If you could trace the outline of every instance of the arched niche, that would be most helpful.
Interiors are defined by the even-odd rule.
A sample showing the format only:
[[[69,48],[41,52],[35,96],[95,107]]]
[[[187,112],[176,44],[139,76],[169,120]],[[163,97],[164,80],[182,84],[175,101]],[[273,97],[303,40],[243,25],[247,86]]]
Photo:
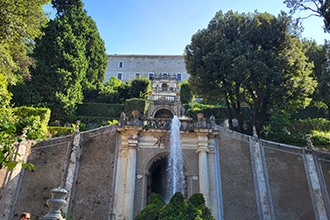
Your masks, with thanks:
[[[147,184],[144,186],[146,191],[147,204],[149,203],[149,199],[152,192],[158,193],[158,194],[162,195],[165,200],[166,191],[167,177],[166,178],[167,172],[166,172],[169,152],[165,148],[164,151],[156,153],[152,152],[148,155],[145,158],[142,162],[140,168],[141,166],[140,173],[148,173]],[[188,195],[187,177],[186,173],[190,173],[192,165],[190,160],[184,159],[188,157],[183,153],[183,168],[185,175],[185,180],[186,184],[185,195]]]
[[[163,108],[159,109],[157,109],[154,114],[154,118],[167,118],[172,119],[174,116],[173,112],[169,109]]]

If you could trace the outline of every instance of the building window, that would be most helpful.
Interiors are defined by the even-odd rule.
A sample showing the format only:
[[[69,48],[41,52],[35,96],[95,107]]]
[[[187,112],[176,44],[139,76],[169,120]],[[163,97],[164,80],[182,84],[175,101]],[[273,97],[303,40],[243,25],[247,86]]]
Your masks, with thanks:
[[[149,80],[152,80],[154,73],[149,73]]]
[[[140,77],[140,73],[135,73],[135,78],[139,79]]]
[[[118,63],[118,67],[121,68],[122,68],[124,64],[123,61],[121,61]]]
[[[118,79],[121,80],[122,80],[122,73],[118,73],[117,76]]]
[[[182,79],[181,73],[178,73],[177,76],[177,80],[179,81],[183,80]]]

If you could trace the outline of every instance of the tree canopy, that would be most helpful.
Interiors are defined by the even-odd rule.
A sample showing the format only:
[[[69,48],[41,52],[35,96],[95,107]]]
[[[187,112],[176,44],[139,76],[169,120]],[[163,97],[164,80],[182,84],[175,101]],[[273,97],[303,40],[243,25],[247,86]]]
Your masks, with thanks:
[[[308,62],[299,39],[289,33],[291,26],[291,19],[283,12],[276,17],[267,13],[240,14],[229,11],[225,14],[219,11],[211,21],[206,29],[200,30],[192,36],[191,43],[186,46],[184,56],[187,70],[190,74],[189,82],[193,93],[211,102],[218,103],[224,99],[227,107],[230,126],[233,130],[232,118],[236,118],[238,122],[237,130],[244,132],[251,132],[254,125],[259,133],[264,124],[270,108],[283,109],[289,110],[292,106],[303,106],[309,101],[309,97],[317,83],[312,78],[312,64]],[[251,120],[249,125],[245,130],[242,113],[242,107],[250,108]]]
[[[46,23],[47,19],[43,10],[43,6],[49,2],[49,0],[42,0],[20,1],[19,2],[8,0],[1,0],[0,5],[1,10],[0,11],[0,74],[4,75],[9,83],[14,83],[15,79],[12,73],[19,71],[27,76],[29,73],[28,68],[33,62],[27,54],[26,45],[29,42],[41,36],[42,34],[40,27]]]
[[[284,2],[290,10],[290,13],[294,14],[297,11],[307,11],[311,13],[311,14],[307,17],[312,16],[322,17],[324,22],[324,31],[330,33],[330,0],[284,0]],[[305,18],[301,18],[299,19],[303,19]]]
[[[43,6],[49,2],[49,0],[35,0],[23,1],[1,0],[0,3],[0,85],[0,169],[4,167],[8,168],[10,170],[14,168],[18,162],[22,162],[22,167],[30,166],[32,169],[33,165],[22,161],[16,161],[15,158],[18,154],[14,142],[18,140],[16,137],[18,130],[15,123],[17,122],[10,107],[10,103],[12,94],[8,90],[8,86],[16,83],[17,75],[28,79],[29,75],[29,67],[33,65],[34,61],[28,54],[35,38],[41,37],[42,33],[41,28],[46,22],[47,18],[43,10]]]
[[[306,54],[310,62],[313,62],[314,64],[313,72],[318,84],[312,96],[314,103],[320,102],[322,104],[327,106],[328,110],[328,116],[330,119],[330,41],[325,41],[324,45],[319,45],[314,41],[304,41],[304,46],[306,49]]]
[[[77,104],[82,102],[84,93],[97,88],[103,85],[105,71],[107,63],[107,58],[104,43],[100,37],[95,23],[91,17],[87,15],[81,0],[62,1],[58,0],[52,0],[53,6],[56,9],[57,13],[54,19],[50,20],[47,27],[43,29],[45,36],[39,40],[36,40],[36,46],[33,52],[33,56],[36,61],[37,67],[30,72],[32,76],[30,81],[26,82],[26,86],[35,93],[30,94],[35,98],[26,97],[26,101],[31,99],[32,103],[22,103],[27,104],[43,105],[51,108],[54,115],[63,115],[63,109],[67,115],[74,114]]]

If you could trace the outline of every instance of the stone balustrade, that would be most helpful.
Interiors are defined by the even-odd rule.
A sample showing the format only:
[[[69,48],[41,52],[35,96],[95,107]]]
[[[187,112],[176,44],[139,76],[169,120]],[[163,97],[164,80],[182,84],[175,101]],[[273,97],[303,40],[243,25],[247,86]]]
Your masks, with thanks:
[[[120,127],[127,126],[143,126],[144,131],[145,130],[154,129],[159,129],[170,130],[171,128],[172,119],[168,118],[146,118],[134,117],[131,117],[127,118],[121,118],[119,121],[119,125]],[[195,119],[183,118],[179,118],[180,122],[180,130],[183,131],[190,132],[195,130],[193,129],[211,129],[216,130],[216,126],[215,119],[212,115],[209,119],[203,118]]]

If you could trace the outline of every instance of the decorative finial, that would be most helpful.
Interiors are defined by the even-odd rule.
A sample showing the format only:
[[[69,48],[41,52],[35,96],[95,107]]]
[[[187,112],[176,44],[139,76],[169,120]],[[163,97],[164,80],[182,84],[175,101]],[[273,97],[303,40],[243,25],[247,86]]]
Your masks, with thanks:
[[[80,130],[80,120],[77,120],[76,123],[75,132],[79,132]]]
[[[306,134],[307,149],[311,150],[315,149],[314,148],[311,138],[311,135],[310,134]]]
[[[253,137],[258,138],[258,134],[257,133],[256,128],[257,127],[253,126]]]

